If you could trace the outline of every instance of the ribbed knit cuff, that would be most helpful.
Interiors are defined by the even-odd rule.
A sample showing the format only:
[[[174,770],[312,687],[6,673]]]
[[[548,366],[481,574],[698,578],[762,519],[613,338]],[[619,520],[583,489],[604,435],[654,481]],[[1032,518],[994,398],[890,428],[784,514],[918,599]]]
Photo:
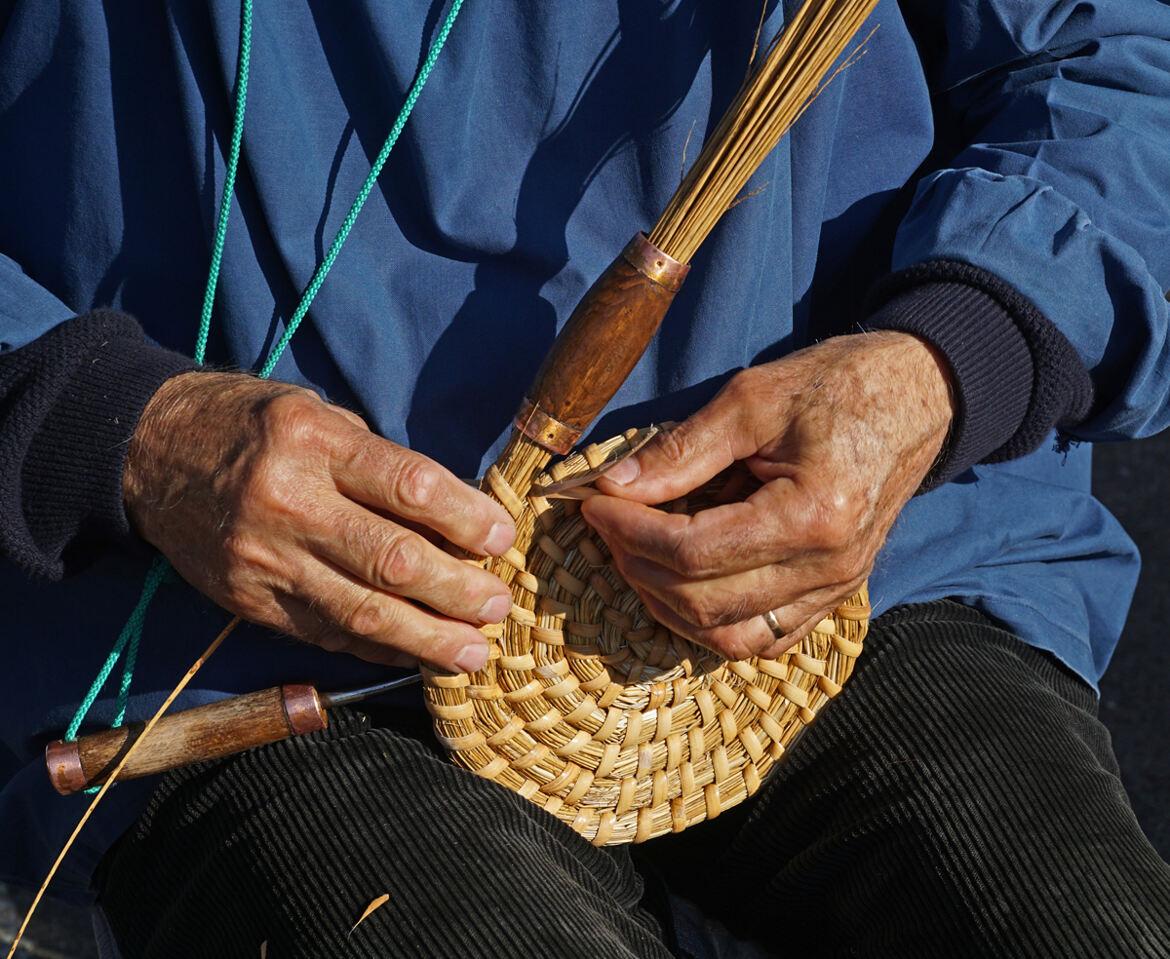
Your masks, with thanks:
[[[19,364],[18,387],[6,398],[21,410],[5,424],[6,468],[17,466],[19,482],[5,481],[0,496],[6,507],[20,507],[3,521],[7,528],[18,515],[23,521],[23,530],[6,529],[5,547],[20,564],[41,575],[60,577],[65,571],[67,552],[87,542],[127,540],[131,533],[123,502],[122,475],[131,438],[146,404],[165,380],[198,367],[192,359],[150,342],[132,316],[112,310],[99,310],[79,316],[51,331],[5,360]]]
[[[1026,298],[1003,280],[977,267],[953,261],[929,261],[885,278],[871,295],[871,316],[862,326],[869,330],[897,330],[921,337],[941,351],[951,369],[956,411],[946,449],[925,487],[938,486],[979,462],[998,462],[1016,458],[1034,450],[1054,427],[1071,426],[1086,415],[1092,403],[1093,387],[1083,363],[1062,333]]]

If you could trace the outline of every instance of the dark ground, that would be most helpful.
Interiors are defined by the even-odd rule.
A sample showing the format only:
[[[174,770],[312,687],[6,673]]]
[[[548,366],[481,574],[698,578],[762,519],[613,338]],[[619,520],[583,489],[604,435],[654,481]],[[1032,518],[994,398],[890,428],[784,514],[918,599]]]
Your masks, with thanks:
[[[1170,568],[1170,506],[1170,478],[1165,467],[1170,463],[1170,433],[1151,440],[1096,449],[1095,481],[1098,495],[1127,528],[1142,550],[1144,566],[1125,636],[1102,685],[1101,716],[1112,732],[1124,780],[1142,828],[1163,857],[1170,861],[1170,760],[1167,755],[1167,727],[1170,722],[1170,645],[1165,641],[1170,622],[1170,593],[1165,584]],[[90,959],[96,955],[90,941],[89,920],[83,912],[46,901],[16,959]],[[6,952],[31,897],[0,885],[0,943]]]

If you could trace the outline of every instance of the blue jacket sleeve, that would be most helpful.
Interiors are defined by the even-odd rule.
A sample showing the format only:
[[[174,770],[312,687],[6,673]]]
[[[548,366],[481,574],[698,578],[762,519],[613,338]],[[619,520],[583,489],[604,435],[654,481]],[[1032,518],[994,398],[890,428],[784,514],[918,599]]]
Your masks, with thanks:
[[[920,183],[896,240],[892,268],[911,271],[936,262],[961,264],[973,274],[1000,277],[1060,333],[1092,377],[1093,407],[1061,427],[1077,439],[1097,440],[1148,435],[1170,423],[1170,352],[1166,290],[1170,285],[1170,6],[1159,0],[1126,0],[1097,4],[1058,0],[960,0],[951,3],[905,2],[901,5],[919,40],[940,117],[935,170]]]
[[[0,355],[20,348],[76,314],[72,310],[25,273],[19,265],[9,258],[0,253]]]

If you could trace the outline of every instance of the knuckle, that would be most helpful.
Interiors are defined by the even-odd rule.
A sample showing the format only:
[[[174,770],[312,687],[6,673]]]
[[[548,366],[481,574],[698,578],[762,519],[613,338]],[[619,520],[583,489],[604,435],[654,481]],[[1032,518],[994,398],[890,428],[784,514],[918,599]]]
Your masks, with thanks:
[[[399,529],[386,534],[375,565],[375,581],[388,587],[399,587],[416,583],[425,576],[426,564],[420,544],[407,531]]]
[[[657,450],[665,459],[671,462],[677,462],[688,457],[691,445],[686,438],[686,431],[680,427],[661,432],[656,439]]]
[[[327,408],[331,411],[336,413],[346,419],[353,425],[365,431],[369,431],[369,425],[365,418],[359,414],[342,406],[334,404],[327,404]]]
[[[860,545],[855,544],[846,550],[839,571],[839,578],[850,585],[841,598],[845,598],[848,593],[853,591],[853,584],[858,583],[869,575],[873,566],[873,555]]]
[[[385,602],[384,598],[373,592],[367,592],[342,618],[340,625],[352,635],[365,637],[382,635],[394,630],[399,619],[392,604]]]
[[[840,493],[826,495],[814,501],[805,524],[805,536],[809,544],[824,551],[840,551],[846,549],[856,537],[860,521],[860,515],[851,498]]]
[[[241,531],[233,530],[222,537],[220,546],[221,560],[228,582],[241,582],[249,572],[263,565],[265,552],[254,537]]]
[[[223,539],[216,554],[216,570],[207,578],[216,590],[215,600],[249,618],[256,618],[258,612],[271,606],[275,594],[295,590],[298,573],[294,568],[279,561],[272,549],[253,536],[238,533],[230,534]]]
[[[758,373],[755,367],[749,367],[740,371],[728,380],[722,391],[729,400],[741,400],[745,401],[753,399],[758,396]]]
[[[424,459],[411,456],[406,457],[393,480],[393,487],[400,502],[406,506],[424,511],[434,503],[441,483],[441,478],[438,466]]]
[[[682,593],[681,595],[673,596],[670,606],[674,607],[674,612],[680,615],[683,621],[688,623],[692,626],[703,627],[703,621],[706,608],[697,596]]]
[[[270,436],[300,444],[317,442],[320,435],[320,416],[323,406],[314,394],[300,388],[278,393],[264,401],[262,420]]]
[[[288,511],[297,500],[300,491],[291,474],[290,466],[284,459],[269,456],[262,458],[253,464],[243,479],[237,499],[241,512],[249,514],[255,511],[262,514]]]
[[[746,601],[742,596],[713,595],[705,594],[683,594],[678,598],[676,610],[680,616],[693,625],[705,630],[727,627],[740,622],[744,617]]]
[[[707,636],[705,643],[725,658],[732,661],[746,660],[756,655],[761,645],[755,641],[744,629],[726,629],[711,632]]]
[[[683,620],[690,624],[701,627],[705,626],[704,620],[706,612],[705,605],[698,597],[686,594],[681,595],[675,598],[673,605],[676,611]]]
[[[676,572],[691,578],[703,578],[713,574],[718,557],[714,554],[711,542],[700,537],[683,536],[678,537],[671,552],[671,563]]]

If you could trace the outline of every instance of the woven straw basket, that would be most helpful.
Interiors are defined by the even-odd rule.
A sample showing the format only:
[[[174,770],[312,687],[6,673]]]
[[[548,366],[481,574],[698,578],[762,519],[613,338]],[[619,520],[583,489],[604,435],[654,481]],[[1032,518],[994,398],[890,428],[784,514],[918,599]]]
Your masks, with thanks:
[[[774,762],[850,674],[867,630],[869,611],[864,588],[779,659],[729,662],[671,633],[651,619],[634,592],[621,579],[603,542],[581,518],[578,502],[519,496],[493,467],[486,485],[517,521],[515,547],[487,567],[512,585],[513,607],[507,621],[487,632],[492,652],[484,669],[471,675],[424,671],[425,695],[438,737],[457,764],[510,788],[543,807],[597,845],[638,842],[712,818],[755,792]],[[533,488],[592,471],[627,453],[645,434],[633,429],[621,437],[580,450],[534,478]],[[684,501],[669,505],[672,512],[686,512],[745,495],[747,474],[722,475]]]

